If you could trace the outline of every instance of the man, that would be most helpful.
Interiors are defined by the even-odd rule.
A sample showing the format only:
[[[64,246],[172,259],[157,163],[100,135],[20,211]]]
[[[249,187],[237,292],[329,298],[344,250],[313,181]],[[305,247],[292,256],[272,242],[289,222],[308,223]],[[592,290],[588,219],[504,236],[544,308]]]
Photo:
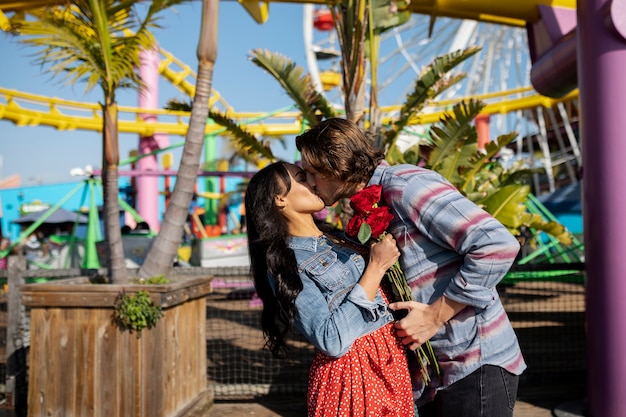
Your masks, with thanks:
[[[350,197],[368,185],[382,184],[384,204],[391,208],[394,218],[388,230],[394,235],[402,253],[400,263],[416,301],[392,303],[391,308],[408,310],[407,316],[396,323],[397,332],[404,344],[413,349],[430,340],[442,371],[441,378],[434,377],[427,387],[417,371],[414,376],[414,393],[421,417],[511,417],[516,398],[519,376],[526,367],[516,336],[502,305],[495,287],[508,271],[519,250],[519,243],[501,223],[462,195],[458,190],[436,172],[411,165],[390,166],[384,159],[384,154],[374,148],[356,124],[340,118],[331,118],[320,123],[296,138],[296,145],[302,156],[302,167],[307,173],[307,180],[328,206],[343,198]]]

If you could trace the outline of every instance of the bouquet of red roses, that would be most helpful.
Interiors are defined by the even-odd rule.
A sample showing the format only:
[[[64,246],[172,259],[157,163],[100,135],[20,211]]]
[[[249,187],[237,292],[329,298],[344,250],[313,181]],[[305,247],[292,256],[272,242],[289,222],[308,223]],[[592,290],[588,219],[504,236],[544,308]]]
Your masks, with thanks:
[[[379,241],[387,234],[386,230],[393,219],[390,208],[381,204],[382,185],[375,184],[365,188],[350,198],[350,205],[354,211],[354,215],[347,224],[345,231],[348,236],[356,237],[363,245],[373,237]],[[411,290],[407,283],[405,276],[397,261],[385,274],[390,285],[394,301],[412,301]],[[430,382],[430,375],[428,371],[428,365],[432,366],[437,376],[440,376],[440,369],[435,355],[429,340],[424,345],[419,347],[415,352],[420,365],[422,375],[426,384]]]

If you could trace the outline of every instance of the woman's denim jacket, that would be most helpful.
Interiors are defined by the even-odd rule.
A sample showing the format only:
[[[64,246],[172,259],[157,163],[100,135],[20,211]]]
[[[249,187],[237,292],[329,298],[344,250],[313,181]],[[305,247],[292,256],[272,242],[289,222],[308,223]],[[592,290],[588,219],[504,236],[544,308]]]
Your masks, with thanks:
[[[379,290],[373,302],[368,299],[363,288],[358,283],[365,269],[365,262],[362,256],[350,249],[335,244],[325,236],[317,237],[292,237],[287,240],[288,245],[295,253],[299,274],[303,284],[303,289],[297,297],[295,303],[296,308],[295,327],[316,347],[330,357],[339,357],[346,353],[356,339],[372,332],[392,321],[393,317]],[[274,287],[274,280],[270,277],[271,283]]]

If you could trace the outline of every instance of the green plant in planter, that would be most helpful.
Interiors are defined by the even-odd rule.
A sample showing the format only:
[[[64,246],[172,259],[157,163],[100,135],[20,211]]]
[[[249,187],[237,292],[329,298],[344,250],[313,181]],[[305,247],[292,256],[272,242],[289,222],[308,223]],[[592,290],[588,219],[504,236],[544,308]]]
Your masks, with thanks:
[[[168,278],[161,274],[156,276],[145,279],[140,278],[139,280],[138,280],[140,284],[153,285],[167,284],[171,282]]]
[[[140,291],[135,294],[131,295],[124,292],[119,293],[115,301],[113,316],[113,321],[122,331],[127,330],[131,333],[136,332],[137,338],[141,338],[141,331],[146,328],[153,328],[163,315],[161,307],[154,304],[147,291]]]

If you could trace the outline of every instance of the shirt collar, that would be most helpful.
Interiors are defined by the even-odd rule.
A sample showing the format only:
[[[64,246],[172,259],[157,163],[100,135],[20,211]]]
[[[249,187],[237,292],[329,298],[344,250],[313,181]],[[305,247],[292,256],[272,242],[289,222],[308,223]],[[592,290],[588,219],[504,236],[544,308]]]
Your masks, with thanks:
[[[387,161],[383,160],[382,160],[377,167],[374,172],[367,185],[370,186],[368,185],[380,184],[382,180],[382,177],[387,168],[390,166]]]

